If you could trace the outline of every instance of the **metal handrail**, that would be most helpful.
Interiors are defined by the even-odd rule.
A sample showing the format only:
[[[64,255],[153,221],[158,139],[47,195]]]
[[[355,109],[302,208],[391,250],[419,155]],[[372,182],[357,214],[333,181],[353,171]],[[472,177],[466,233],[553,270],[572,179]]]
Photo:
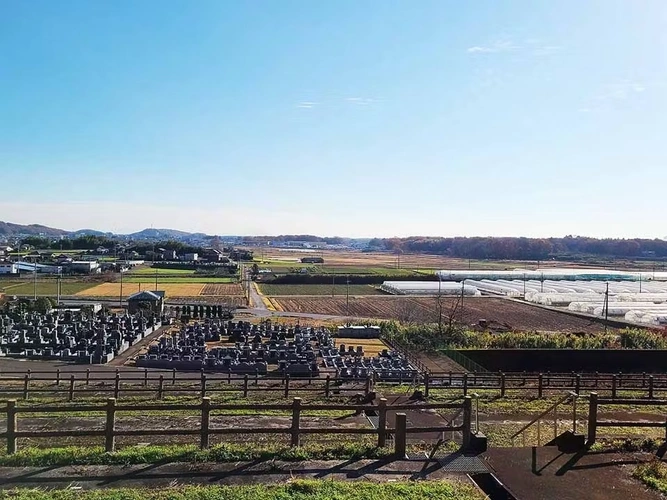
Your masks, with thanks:
[[[579,396],[576,392],[570,391],[569,393],[560,399],[523,427],[510,437],[512,440],[529,428],[552,411],[558,406],[571,398],[578,398]]]

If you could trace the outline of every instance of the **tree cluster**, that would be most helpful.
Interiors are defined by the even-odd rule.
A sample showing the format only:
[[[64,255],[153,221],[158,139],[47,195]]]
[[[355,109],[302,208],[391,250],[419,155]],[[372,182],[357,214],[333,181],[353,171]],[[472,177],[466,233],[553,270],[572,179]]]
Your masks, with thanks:
[[[438,254],[461,258],[482,259],[544,260],[549,258],[561,256],[598,256],[631,258],[645,256],[661,258],[667,257],[667,241],[658,239],[603,239],[567,236],[563,238],[488,237],[454,237],[450,238],[428,237],[420,237],[373,239],[369,241],[369,249],[384,250],[388,251]]]

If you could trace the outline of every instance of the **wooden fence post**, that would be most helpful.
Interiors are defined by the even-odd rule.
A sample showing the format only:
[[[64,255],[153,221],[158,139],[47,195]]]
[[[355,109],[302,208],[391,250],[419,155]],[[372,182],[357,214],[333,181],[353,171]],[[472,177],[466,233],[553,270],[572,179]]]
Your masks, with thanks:
[[[146,387],[147,387],[148,383],[148,371],[145,367],[144,371],[144,375],[143,386]]]
[[[464,397],[467,396],[468,388],[468,373],[464,373],[463,376],[463,393]]]
[[[200,390],[202,399],[206,397],[207,381],[206,375],[202,373],[201,378],[201,388]]]
[[[328,375],[326,376],[325,387],[325,397],[328,398],[329,398],[330,394],[330,379],[331,379],[330,375]]]
[[[17,404],[16,400],[9,400],[6,407],[7,413],[6,435],[7,443],[7,454],[14,454],[17,449],[16,437],[17,423],[18,425],[17,419],[16,404]]]
[[[88,386],[89,386],[90,378],[90,370],[88,367],[86,370],[86,378],[85,385]]]
[[[424,380],[424,397],[427,398],[429,397],[429,388],[430,384],[429,375],[426,371],[423,376]]]
[[[300,444],[300,424],[301,402],[301,398],[297,397],[293,399],[292,415],[291,438],[291,447],[298,447]]]
[[[395,442],[395,448],[394,450],[395,458],[400,459],[404,459],[406,455],[407,427],[407,421],[405,413],[396,413]]]
[[[258,386],[258,379],[259,373],[258,375],[258,370],[256,367],[255,372],[255,376],[254,385],[257,386]]]
[[[501,372],[500,375],[500,395],[501,397],[505,397],[506,389],[506,378],[505,373]]]
[[[578,394],[580,393],[581,387],[581,376],[580,374],[576,374],[575,377],[575,393]]]
[[[58,386],[60,385],[61,373],[60,369],[58,368],[56,371],[56,385]]]
[[[612,399],[616,399],[617,395],[617,376],[618,375],[614,374],[612,376],[612,384],[611,395]]]
[[[368,396],[371,391],[371,379],[370,375],[366,377],[366,378],[364,390],[365,391],[365,395]]]
[[[202,409],[201,418],[201,434],[200,449],[206,449],[209,447],[210,433],[209,435],[210,423],[210,397],[203,397],[201,405]]]
[[[115,452],[115,428],[116,398],[109,398],[107,401],[106,415],[105,436],[105,452]]]
[[[462,445],[463,451],[469,450],[470,446],[472,434],[472,398],[469,396],[465,396],[463,404],[463,418],[462,441]]]
[[[70,402],[72,401],[74,396],[75,376],[72,374],[70,378],[69,390],[68,395],[68,401]]]
[[[161,374],[159,377],[159,382],[157,399],[160,400],[164,399],[163,398],[164,377],[162,374]]]
[[[385,398],[380,398],[378,406],[378,447],[382,448],[386,446],[386,423],[387,409],[386,411],[387,399]]]
[[[114,393],[114,399],[118,399],[120,395],[120,375],[117,371],[115,378]]]
[[[243,388],[243,397],[246,398],[248,397],[248,374],[244,375]]]
[[[287,398],[289,397],[289,393],[290,377],[287,373],[284,379],[285,388],[284,393],[284,397]]]
[[[598,401],[598,394],[595,392],[591,392],[589,396],[589,403],[588,426],[588,430],[587,445],[590,446],[596,442],[597,421]]]
[[[27,400],[29,396],[29,394],[30,374],[26,374],[24,377],[23,400]]]
[[[654,379],[653,375],[649,375],[648,380],[648,398],[653,400],[654,396]]]
[[[540,373],[538,375],[538,399],[542,399],[543,395],[543,375],[544,374]]]
[[[176,368],[172,369],[172,386],[175,385],[176,379]]]

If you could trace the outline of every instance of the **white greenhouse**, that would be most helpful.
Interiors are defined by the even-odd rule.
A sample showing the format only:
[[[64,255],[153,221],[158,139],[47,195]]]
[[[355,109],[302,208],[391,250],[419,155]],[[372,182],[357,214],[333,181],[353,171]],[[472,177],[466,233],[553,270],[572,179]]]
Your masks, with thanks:
[[[380,289],[388,293],[396,295],[454,295],[461,295],[462,291],[465,296],[477,296],[481,295],[480,291],[475,287],[471,285],[454,282],[422,281],[386,281],[381,285]]]

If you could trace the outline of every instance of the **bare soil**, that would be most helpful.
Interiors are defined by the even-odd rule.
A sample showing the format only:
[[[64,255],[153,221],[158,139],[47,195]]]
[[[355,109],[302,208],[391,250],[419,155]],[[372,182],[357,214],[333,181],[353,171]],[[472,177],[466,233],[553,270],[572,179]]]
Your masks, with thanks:
[[[583,318],[515,301],[493,297],[464,298],[463,307],[456,308],[456,299],[450,298],[443,299],[443,314],[448,317],[450,313],[454,320],[469,325],[478,325],[481,319],[485,321],[498,330],[585,333],[598,333],[604,331],[604,327],[599,323]],[[349,298],[349,316],[365,318],[394,319],[405,321],[434,321],[437,317],[437,299],[433,297],[384,296],[372,297],[355,297]],[[303,313],[324,314],[343,316],[348,315],[348,306],[345,297],[282,297],[272,299],[278,302],[284,311]]]

